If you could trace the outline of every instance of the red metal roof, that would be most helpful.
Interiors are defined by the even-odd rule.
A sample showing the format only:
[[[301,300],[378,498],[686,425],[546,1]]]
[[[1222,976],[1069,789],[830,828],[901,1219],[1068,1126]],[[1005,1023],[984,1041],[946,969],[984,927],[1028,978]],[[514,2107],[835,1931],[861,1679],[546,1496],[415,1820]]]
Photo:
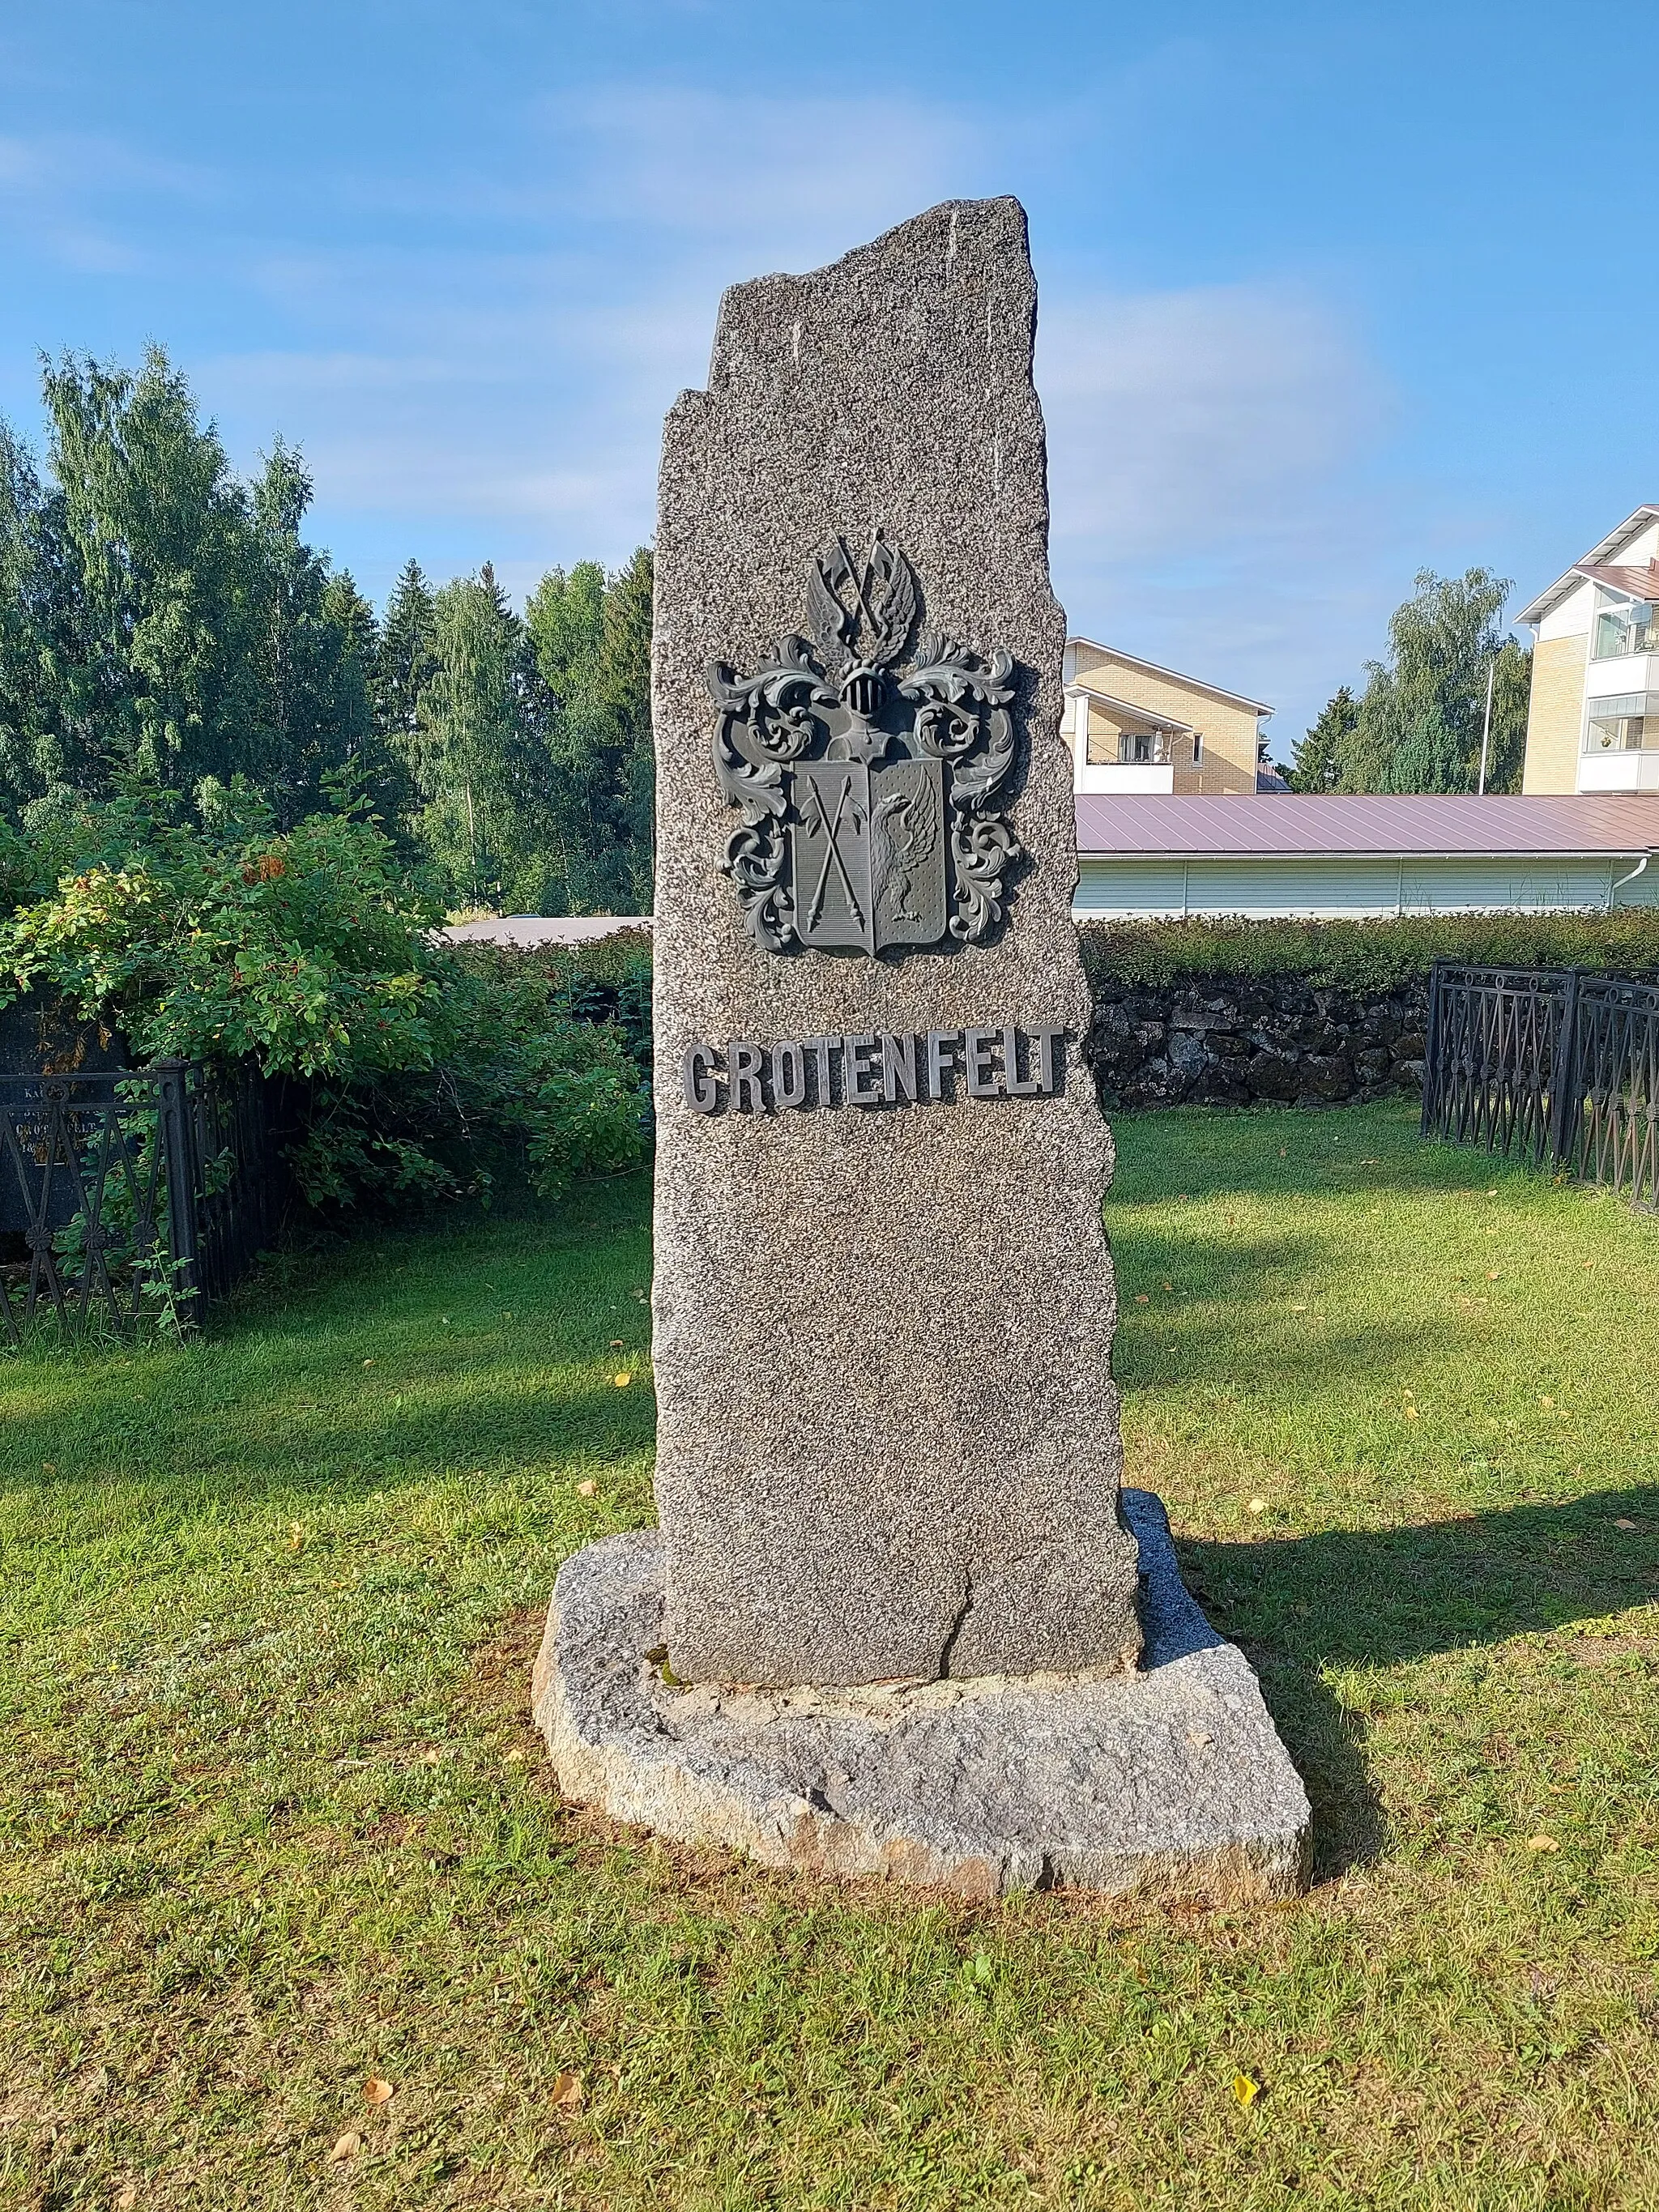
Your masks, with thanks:
[[[1659,848],[1659,796],[1337,796],[1271,795],[1233,797],[1085,794],[1075,799],[1079,847],[1084,854],[1638,854]]]
[[[1646,604],[1659,599],[1659,562],[1651,562],[1644,568],[1624,565],[1605,565],[1586,562],[1577,564],[1577,574]]]

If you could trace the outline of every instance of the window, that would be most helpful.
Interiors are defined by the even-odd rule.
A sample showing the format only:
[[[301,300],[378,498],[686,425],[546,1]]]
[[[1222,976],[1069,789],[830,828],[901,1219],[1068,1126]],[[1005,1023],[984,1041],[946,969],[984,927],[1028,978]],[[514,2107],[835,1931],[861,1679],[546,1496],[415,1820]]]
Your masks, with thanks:
[[[1171,742],[1168,733],[1126,730],[1120,734],[1118,759],[1121,763],[1168,765],[1172,758]]]
[[[1656,610],[1651,605],[1624,599],[1615,600],[1604,592],[1598,605],[1589,657],[1598,659],[1659,651],[1659,621],[1656,621]]]
[[[1659,694],[1638,693],[1593,699],[1589,702],[1583,748],[1587,755],[1659,749]]]

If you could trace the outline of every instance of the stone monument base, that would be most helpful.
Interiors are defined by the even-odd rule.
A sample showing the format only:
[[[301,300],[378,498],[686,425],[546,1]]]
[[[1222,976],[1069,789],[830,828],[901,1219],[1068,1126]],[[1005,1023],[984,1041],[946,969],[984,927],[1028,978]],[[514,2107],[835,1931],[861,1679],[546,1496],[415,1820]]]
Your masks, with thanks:
[[[663,1594],[659,1538],[650,1531],[605,1538],[578,1553],[560,1570],[532,1684],[532,1710],[566,1795],[672,1839],[727,1845],[775,1868],[836,1875],[883,1875],[976,1898],[1053,1885],[1209,1905],[1285,1899],[1305,1887],[1310,1816],[1308,1800],[1242,1652],[1217,1636],[1182,1583],[1164,1510],[1149,1492],[1122,1492],[1123,1515],[1139,1543],[1145,1659],[1140,1674],[969,1678],[824,1690],[665,1684],[660,1674]]]

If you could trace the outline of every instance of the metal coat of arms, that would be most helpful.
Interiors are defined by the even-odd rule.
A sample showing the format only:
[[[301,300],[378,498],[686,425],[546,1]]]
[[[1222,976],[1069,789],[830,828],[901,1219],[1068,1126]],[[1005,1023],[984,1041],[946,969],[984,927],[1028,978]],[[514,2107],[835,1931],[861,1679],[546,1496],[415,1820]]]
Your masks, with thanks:
[[[873,954],[983,938],[1001,916],[1005,872],[1023,851],[1002,811],[1015,754],[1011,657],[999,651],[984,659],[941,635],[924,633],[907,663],[907,649],[921,610],[917,580],[902,551],[877,531],[862,560],[838,537],[809,567],[806,609],[813,641],[791,635],[750,675],[714,663],[708,679],[720,709],[713,753],[721,792],[743,818],[728,840],[723,868],[734,880],[744,927],[764,950],[781,953],[793,945]]]

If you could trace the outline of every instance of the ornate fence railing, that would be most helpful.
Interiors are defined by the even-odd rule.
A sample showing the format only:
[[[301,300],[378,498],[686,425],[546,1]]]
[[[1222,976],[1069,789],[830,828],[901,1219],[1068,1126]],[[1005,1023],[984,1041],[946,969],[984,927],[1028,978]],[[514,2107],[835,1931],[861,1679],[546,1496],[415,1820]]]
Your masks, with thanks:
[[[195,1327],[274,1239],[286,1188],[276,1125],[281,1088],[249,1069],[226,1075],[196,1063],[173,1061],[143,1069],[0,1076],[0,1318],[6,1342],[17,1346],[32,1323],[51,1316],[61,1324],[98,1317],[127,1331],[145,1317],[169,1319],[182,1329]]]
[[[1472,1145],[1609,1186],[1640,1206],[1659,1205],[1659,988],[1571,969],[1545,970],[1474,967],[1437,961],[1431,983],[1421,1127],[1425,1136]]]

